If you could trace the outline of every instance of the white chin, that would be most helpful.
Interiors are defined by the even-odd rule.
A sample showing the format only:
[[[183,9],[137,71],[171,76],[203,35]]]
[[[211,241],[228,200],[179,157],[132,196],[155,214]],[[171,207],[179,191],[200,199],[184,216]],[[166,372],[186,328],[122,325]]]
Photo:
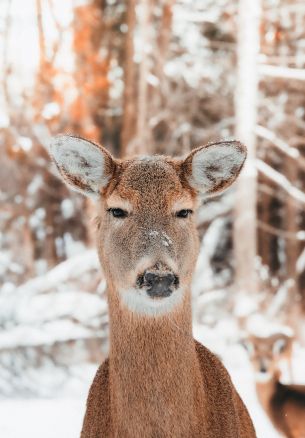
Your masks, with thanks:
[[[119,290],[122,303],[130,310],[140,315],[151,316],[155,316],[164,315],[172,311],[182,302],[183,296],[183,288],[179,288],[173,292],[170,296],[162,298],[152,298],[148,296],[146,291],[141,289],[133,288],[122,290],[124,289]]]
[[[256,381],[259,383],[263,383],[267,382],[272,379],[270,378],[272,377],[271,373],[267,372],[263,373],[264,372],[257,372],[255,378],[256,376]]]

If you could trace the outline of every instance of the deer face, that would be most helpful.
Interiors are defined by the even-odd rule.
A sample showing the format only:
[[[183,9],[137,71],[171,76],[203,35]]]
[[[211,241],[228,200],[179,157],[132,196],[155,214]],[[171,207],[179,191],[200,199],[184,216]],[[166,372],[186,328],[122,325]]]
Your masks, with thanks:
[[[283,359],[287,360],[291,357],[292,342],[292,338],[284,334],[276,334],[268,337],[263,337],[251,336],[242,342],[248,353],[254,369],[256,380],[261,382],[270,380],[274,376],[278,374],[279,370],[279,362]]]
[[[65,182],[74,189],[96,199],[98,211],[97,225],[98,252],[108,283],[112,285],[111,293],[116,293],[121,303],[135,313],[155,316],[169,312],[179,305],[188,291],[198,252],[198,236],[196,231],[194,214],[198,205],[199,194],[210,195],[221,192],[235,180],[241,169],[246,155],[245,149],[239,142],[221,142],[196,149],[184,159],[172,159],[160,156],[138,157],[128,160],[116,160],[102,147],[77,137],[59,136],[54,139],[51,145],[51,154]]]

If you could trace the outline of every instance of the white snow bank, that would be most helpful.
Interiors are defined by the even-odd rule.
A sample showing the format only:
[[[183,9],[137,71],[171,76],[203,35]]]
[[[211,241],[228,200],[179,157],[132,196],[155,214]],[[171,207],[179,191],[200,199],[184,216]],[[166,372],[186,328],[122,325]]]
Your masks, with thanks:
[[[82,253],[68,259],[55,267],[42,276],[29,281],[17,288],[17,292],[21,294],[29,293],[34,294],[38,292],[41,293],[48,290],[55,289],[58,285],[74,278],[79,278],[84,273],[91,269],[101,269],[96,250],[87,250]]]
[[[17,438],[21,437],[26,438],[77,438],[80,434],[85,407],[85,399],[79,399],[31,400],[22,400],[5,401],[0,401],[0,436],[3,438]]]

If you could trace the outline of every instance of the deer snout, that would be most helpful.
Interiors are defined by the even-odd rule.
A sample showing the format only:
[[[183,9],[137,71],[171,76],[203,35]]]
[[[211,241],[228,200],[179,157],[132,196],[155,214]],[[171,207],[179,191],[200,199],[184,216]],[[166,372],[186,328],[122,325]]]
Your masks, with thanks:
[[[259,371],[262,373],[267,373],[268,371],[268,366],[265,360],[261,360],[260,363]]]
[[[152,268],[144,271],[144,273],[138,276],[137,281],[137,285],[138,287],[146,289],[147,294],[152,298],[162,298],[170,296],[174,290],[178,288],[179,284],[179,278],[171,271],[166,271]]]

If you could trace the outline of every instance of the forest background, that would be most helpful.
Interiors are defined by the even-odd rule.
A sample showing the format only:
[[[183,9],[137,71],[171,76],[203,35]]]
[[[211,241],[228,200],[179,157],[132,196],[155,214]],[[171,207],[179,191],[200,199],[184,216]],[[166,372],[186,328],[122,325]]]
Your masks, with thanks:
[[[196,146],[224,138],[237,138],[248,146],[249,156],[246,168],[234,188],[203,203],[198,214],[198,226],[202,244],[193,285],[194,335],[223,359],[250,410],[261,438],[277,436],[256,401],[252,368],[239,342],[244,333],[267,334],[289,331],[295,336],[296,349],[295,368],[300,371],[303,363],[298,358],[304,353],[305,265],[305,6],[303,1],[281,0],[127,0],[1,0],[0,11],[0,318],[0,435],[5,438],[18,436],[72,438],[79,432],[90,382],[98,365],[108,353],[108,322],[105,283],[94,248],[94,204],[80,195],[69,191],[59,179],[49,157],[48,146],[51,136],[60,133],[73,133],[103,144],[117,157],[144,154],[184,155]]]

